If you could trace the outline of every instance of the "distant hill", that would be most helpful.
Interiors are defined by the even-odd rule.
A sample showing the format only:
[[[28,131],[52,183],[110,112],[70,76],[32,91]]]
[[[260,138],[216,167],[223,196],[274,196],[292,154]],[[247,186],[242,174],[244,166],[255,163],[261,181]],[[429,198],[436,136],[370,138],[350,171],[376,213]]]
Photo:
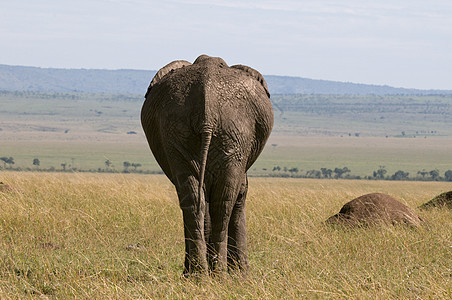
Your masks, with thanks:
[[[132,70],[108,70],[86,69],[66,69],[46,68],[0,65],[0,90],[15,91],[65,92],[109,93],[140,94],[145,94],[150,81],[156,72],[154,71]]]
[[[0,90],[13,91],[71,92],[102,93],[144,94],[156,71],[136,70],[123,69],[119,70],[81,69],[63,69],[0,65]],[[295,77],[264,75],[272,94],[345,94],[364,95],[368,94],[383,95],[399,94],[412,95],[441,94],[452,94],[452,90],[424,90],[397,88],[386,86],[372,85],[311,79]]]
[[[452,90],[425,90],[415,89],[397,88],[385,85],[377,85],[361,84],[346,82],[342,82],[323,80],[318,80],[296,77],[278,76],[266,75],[265,78],[269,86],[271,93],[278,94],[322,94],[351,95],[420,95],[443,94],[452,94]]]

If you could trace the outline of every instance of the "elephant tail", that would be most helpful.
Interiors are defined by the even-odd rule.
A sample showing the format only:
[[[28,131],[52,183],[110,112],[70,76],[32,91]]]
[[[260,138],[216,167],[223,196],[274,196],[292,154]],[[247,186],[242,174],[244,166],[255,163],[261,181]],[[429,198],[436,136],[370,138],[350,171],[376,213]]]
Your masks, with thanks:
[[[199,183],[199,187],[198,191],[199,201],[201,202],[202,197],[203,193],[203,189],[205,173],[206,166],[207,162],[207,158],[210,145],[213,132],[212,128],[206,127],[202,130],[201,137],[201,151],[200,162]]]

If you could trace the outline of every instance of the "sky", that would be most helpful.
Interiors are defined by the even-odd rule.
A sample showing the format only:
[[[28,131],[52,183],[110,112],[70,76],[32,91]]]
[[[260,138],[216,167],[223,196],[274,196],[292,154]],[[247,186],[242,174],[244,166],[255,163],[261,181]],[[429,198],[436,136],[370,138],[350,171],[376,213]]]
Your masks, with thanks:
[[[452,0],[344,0],[333,1],[275,0],[157,0],[0,0],[0,64],[60,68],[157,70],[173,60],[182,59],[192,62],[201,54],[222,57],[229,65],[240,64],[251,66],[265,75],[279,75],[420,89],[452,89]]]

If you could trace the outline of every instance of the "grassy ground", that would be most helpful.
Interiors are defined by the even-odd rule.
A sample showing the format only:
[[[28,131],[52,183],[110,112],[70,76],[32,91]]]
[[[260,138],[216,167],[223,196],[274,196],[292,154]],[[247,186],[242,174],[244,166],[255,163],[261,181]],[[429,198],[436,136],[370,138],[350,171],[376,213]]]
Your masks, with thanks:
[[[325,226],[322,221],[338,211],[343,204],[356,197],[369,192],[382,192],[392,195],[411,207],[415,208],[438,194],[451,189],[450,183],[426,182],[402,182],[335,180],[311,180],[251,178],[247,207],[248,244],[251,269],[246,278],[226,275],[215,278],[185,279],[181,277],[184,246],[182,220],[174,188],[164,176],[153,175],[28,173],[0,172],[0,180],[18,190],[0,194],[0,298],[21,298],[43,296],[54,298],[172,298],[258,299],[303,298],[371,298],[382,299],[418,298],[422,299],[435,298],[449,299],[452,295],[452,211],[417,211],[427,222],[419,229],[386,226],[352,229]]]

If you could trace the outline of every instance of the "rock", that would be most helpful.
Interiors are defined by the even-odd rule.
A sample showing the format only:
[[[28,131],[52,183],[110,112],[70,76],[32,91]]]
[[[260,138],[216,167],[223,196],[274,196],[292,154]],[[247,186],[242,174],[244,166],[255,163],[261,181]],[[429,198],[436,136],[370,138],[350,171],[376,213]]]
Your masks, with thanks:
[[[452,209],[452,191],[448,191],[441,194],[435,197],[429,201],[423,204],[418,208],[422,209],[439,208],[445,208]]]
[[[381,223],[388,224],[407,224],[413,226],[419,226],[422,221],[418,215],[410,208],[389,195],[378,193],[371,193],[359,197],[345,204],[342,208],[339,213],[326,220],[327,223],[334,224],[333,223],[351,225],[368,225]]]

